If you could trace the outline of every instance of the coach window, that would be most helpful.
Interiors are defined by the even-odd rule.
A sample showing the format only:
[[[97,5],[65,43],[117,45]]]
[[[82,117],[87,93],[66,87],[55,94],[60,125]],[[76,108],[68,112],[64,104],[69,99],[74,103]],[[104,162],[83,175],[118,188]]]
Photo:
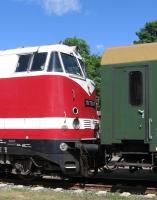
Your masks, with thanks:
[[[61,55],[63,62],[66,74],[67,73],[76,75],[83,76],[83,75],[77,61],[75,57],[64,53],[61,53]]]
[[[59,58],[58,53],[56,52],[52,52],[51,55],[49,64],[48,68],[48,72],[63,72]]]
[[[33,62],[31,68],[30,72],[31,71],[40,71],[44,70],[46,60],[47,56],[47,53],[45,52],[41,52],[43,53],[35,53],[34,55]]]
[[[27,70],[29,66],[32,55],[33,54],[29,54],[25,55],[20,55],[19,57],[18,64],[16,70],[16,72],[22,72],[27,71]]]
[[[129,73],[129,98],[130,104],[134,106],[138,106],[142,105],[143,101],[143,81],[142,72],[140,71],[133,71]]]

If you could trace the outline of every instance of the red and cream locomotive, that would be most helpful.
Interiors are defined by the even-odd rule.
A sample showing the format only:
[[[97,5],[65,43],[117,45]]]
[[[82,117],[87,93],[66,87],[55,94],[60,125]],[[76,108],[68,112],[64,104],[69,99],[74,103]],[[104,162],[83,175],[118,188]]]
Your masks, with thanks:
[[[78,174],[85,170],[85,167],[88,168],[86,152],[86,147],[90,152],[90,146],[95,143],[97,136],[97,126],[98,122],[96,112],[96,99],[94,82],[86,77],[84,64],[82,59],[75,47],[71,47],[61,44],[53,45],[36,47],[22,48],[0,51],[0,166],[1,170],[5,170],[26,176],[29,175],[36,175],[58,173],[66,175],[71,174]]]

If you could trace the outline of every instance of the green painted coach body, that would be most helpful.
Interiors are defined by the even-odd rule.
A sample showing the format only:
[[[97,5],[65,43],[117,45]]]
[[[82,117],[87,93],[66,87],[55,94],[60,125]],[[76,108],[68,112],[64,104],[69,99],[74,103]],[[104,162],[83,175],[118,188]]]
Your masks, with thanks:
[[[141,141],[145,144],[148,144],[149,151],[153,152],[157,152],[157,43],[151,43],[149,44],[135,45],[124,47],[119,47],[107,49],[102,58],[101,66],[101,144],[106,145],[121,144],[126,141],[135,141],[133,144],[136,144],[136,141]]]

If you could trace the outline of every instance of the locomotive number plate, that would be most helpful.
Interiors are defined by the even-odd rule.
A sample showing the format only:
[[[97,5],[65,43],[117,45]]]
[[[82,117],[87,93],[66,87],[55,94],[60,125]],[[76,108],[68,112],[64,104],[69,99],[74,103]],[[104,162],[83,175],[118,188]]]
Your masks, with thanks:
[[[95,108],[96,106],[96,102],[91,100],[85,100],[85,106],[87,107],[91,107]]]

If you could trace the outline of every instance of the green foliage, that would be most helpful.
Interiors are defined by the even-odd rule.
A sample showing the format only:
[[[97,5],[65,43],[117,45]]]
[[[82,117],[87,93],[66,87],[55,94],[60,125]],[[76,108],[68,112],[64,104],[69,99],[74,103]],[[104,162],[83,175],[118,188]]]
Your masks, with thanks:
[[[139,32],[136,32],[137,37],[138,35],[139,40],[135,41],[134,40],[134,44],[146,43],[157,42],[157,20],[151,22],[147,22],[144,26],[144,28],[141,28]]]
[[[86,41],[75,37],[71,38],[67,38],[63,41],[63,45],[64,44],[71,46],[77,46],[79,48],[79,52],[83,58],[85,63],[87,74],[87,75],[90,79],[94,80],[96,84],[97,96],[101,95],[100,94],[100,73],[99,75],[100,59],[101,59],[100,56],[94,55],[93,56],[90,52],[90,48]]]
[[[82,57],[86,57],[85,56],[90,54],[90,48],[88,44],[87,44],[85,40],[79,39],[75,37],[71,38],[68,38],[64,39],[63,44],[65,44],[71,46],[77,46],[79,49],[80,53]]]

